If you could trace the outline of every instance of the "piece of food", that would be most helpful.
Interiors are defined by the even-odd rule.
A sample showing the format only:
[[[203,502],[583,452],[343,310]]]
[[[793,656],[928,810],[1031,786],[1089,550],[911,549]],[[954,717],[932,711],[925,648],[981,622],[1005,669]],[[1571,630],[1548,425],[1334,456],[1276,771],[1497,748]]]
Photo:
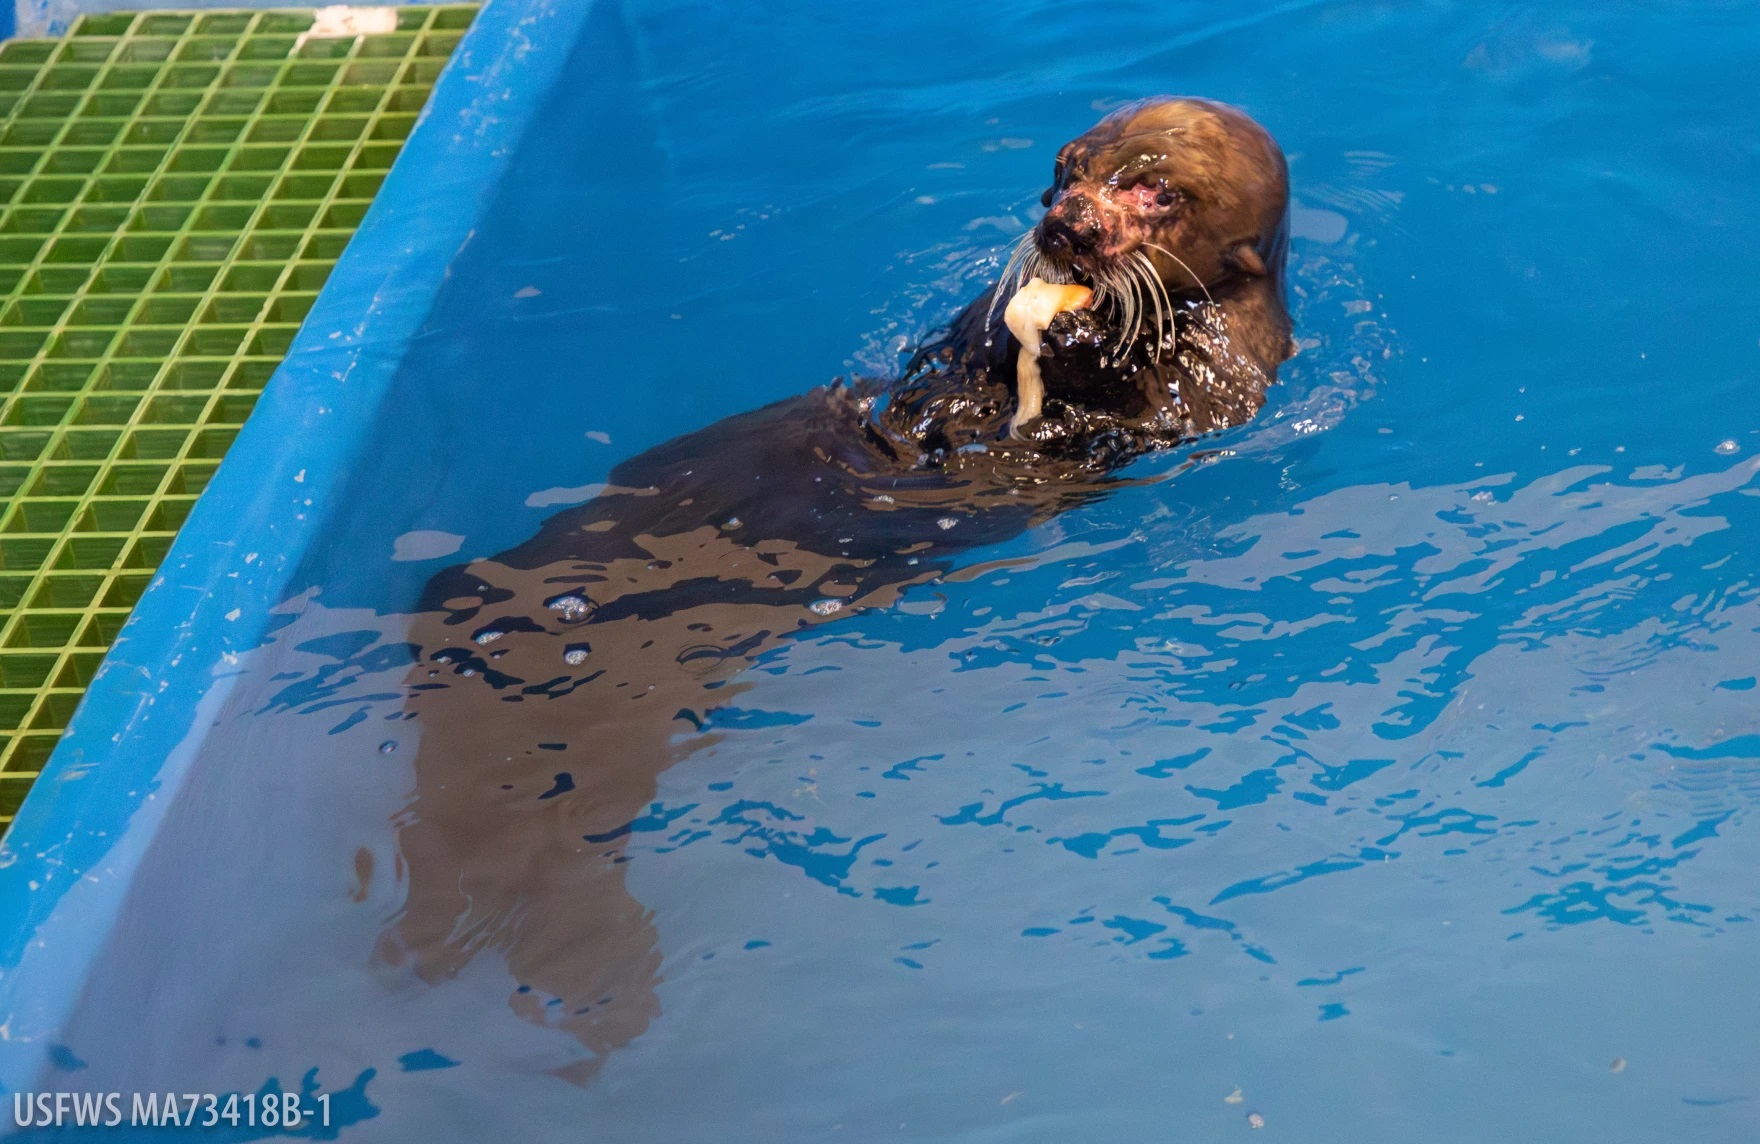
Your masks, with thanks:
[[[1040,416],[1044,393],[1039,361],[1044,331],[1059,312],[1084,308],[1092,302],[1093,291],[1085,286],[1052,284],[1034,276],[1016,292],[1004,310],[1004,323],[1022,345],[1017,361],[1017,409],[1010,421],[1010,434],[1016,435],[1021,425]]]

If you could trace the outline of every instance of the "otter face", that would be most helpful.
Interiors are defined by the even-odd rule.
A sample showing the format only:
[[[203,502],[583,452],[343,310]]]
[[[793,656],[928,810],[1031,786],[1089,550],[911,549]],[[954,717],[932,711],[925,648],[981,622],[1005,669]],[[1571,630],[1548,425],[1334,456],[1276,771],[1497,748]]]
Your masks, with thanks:
[[[1053,184],[1041,198],[1048,211],[1032,235],[1038,257],[1059,275],[1106,290],[1127,291],[1148,272],[1170,293],[1212,293],[1233,277],[1279,276],[1287,242],[1287,167],[1277,143],[1245,113],[1227,105],[1195,98],[1160,98],[1134,104],[1113,113],[1058,153]]]

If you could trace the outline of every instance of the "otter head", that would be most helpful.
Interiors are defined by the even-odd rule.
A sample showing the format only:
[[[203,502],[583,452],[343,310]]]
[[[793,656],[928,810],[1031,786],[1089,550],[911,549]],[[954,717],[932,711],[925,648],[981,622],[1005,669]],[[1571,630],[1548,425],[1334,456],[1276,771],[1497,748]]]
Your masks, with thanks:
[[[1047,212],[1033,233],[1035,251],[1057,276],[1119,293],[1135,292],[1145,272],[1152,273],[1169,294],[1213,295],[1236,280],[1264,280],[1279,285],[1287,243],[1288,180],[1284,156],[1269,134],[1242,111],[1225,104],[1194,98],[1156,98],[1118,109],[1058,153],[1053,183],[1041,198]]]

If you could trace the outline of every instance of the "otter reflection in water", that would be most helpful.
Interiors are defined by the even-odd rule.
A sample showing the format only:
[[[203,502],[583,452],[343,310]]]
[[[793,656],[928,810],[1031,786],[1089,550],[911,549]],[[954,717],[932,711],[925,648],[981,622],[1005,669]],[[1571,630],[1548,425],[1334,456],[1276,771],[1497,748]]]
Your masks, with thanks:
[[[655,448],[617,467],[601,497],[551,518],[531,540],[499,556],[441,572],[428,585],[410,638],[423,649],[405,703],[421,728],[413,798],[398,832],[409,880],[406,904],[385,935],[382,952],[433,982],[453,975],[485,948],[500,953],[516,980],[509,1004],[523,1018],[568,1032],[590,1053],[560,1074],[582,1082],[656,1016],[660,959],[653,924],[625,887],[620,848],[667,766],[708,741],[678,716],[726,703],[743,668],[794,633],[856,609],[887,605],[905,588],[943,573],[960,550],[1004,540],[1104,490],[1108,474],[1133,458],[1251,418],[1293,344],[1283,299],[1287,204],[1286,164],[1274,141],[1242,112],[1204,100],[1153,100],[1115,112],[1060,152],[1043,219],[1011,258],[1008,272],[912,361],[901,381],[831,386],[736,417]],[[1093,306],[1059,314],[1044,331],[1038,416],[1025,418],[1015,370],[1020,347],[1000,322],[1001,305],[1028,275],[1093,287]]]

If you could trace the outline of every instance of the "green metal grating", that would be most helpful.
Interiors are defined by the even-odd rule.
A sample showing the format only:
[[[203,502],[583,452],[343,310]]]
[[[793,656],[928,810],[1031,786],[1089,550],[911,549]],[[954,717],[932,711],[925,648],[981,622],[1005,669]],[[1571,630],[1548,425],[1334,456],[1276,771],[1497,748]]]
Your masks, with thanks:
[[[327,275],[361,219],[476,8],[472,6],[401,8],[396,34],[297,42],[312,13],[294,10],[119,13],[83,17],[65,40],[9,41],[0,49],[0,353],[0,780],[0,827],[10,819],[54,746],[106,651],[289,345]]]

